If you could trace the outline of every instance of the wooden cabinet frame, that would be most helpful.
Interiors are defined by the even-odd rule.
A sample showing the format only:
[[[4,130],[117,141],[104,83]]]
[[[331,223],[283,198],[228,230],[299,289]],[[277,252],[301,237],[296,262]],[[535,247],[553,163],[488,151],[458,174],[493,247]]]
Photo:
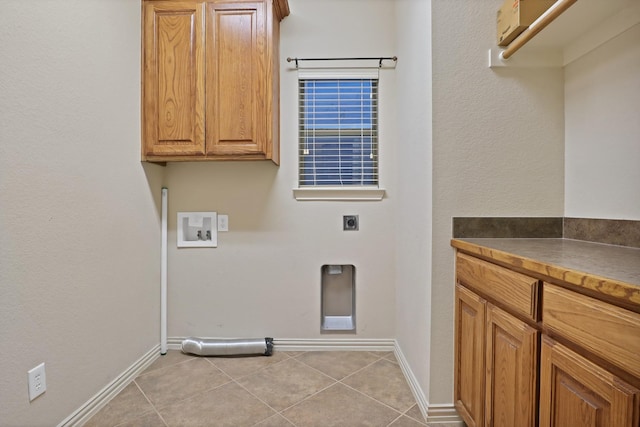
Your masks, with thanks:
[[[287,0],[243,0],[227,1],[143,0],[143,23],[142,160],[154,162],[220,160],[270,160],[279,164],[279,21],[289,14]]]
[[[458,253],[456,259],[455,317],[454,400],[456,408],[468,427],[527,427],[640,427],[640,351],[640,314],[559,286],[536,279],[463,253]]]

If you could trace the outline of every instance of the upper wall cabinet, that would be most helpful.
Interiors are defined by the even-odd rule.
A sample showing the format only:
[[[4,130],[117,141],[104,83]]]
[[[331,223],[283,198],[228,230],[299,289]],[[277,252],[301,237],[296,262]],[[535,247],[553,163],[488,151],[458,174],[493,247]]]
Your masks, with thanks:
[[[142,159],[155,162],[217,160],[271,160],[279,164],[279,23],[289,12],[287,0],[227,1],[196,2],[190,1],[164,1],[144,0],[143,5],[143,124]]]

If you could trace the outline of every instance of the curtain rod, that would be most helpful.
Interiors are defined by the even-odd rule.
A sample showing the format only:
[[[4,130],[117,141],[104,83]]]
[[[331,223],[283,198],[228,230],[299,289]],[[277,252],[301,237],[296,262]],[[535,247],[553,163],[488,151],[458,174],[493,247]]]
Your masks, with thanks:
[[[326,58],[294,58],[288,57],[286,62],[295,62],[296,70],[299,66],[299,61],[357,61],[376,60],[380,61],[378,67],[381,68],[383,60],[391,60],[397,63],[397,55],[392,57],[358,57]]]

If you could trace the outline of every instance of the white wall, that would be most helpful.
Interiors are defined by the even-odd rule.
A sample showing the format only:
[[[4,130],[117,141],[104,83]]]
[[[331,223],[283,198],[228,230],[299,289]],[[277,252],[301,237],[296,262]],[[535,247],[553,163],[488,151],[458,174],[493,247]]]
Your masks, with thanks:
[[[399,59],[396,71],[397,83],[397,155],[399,166],[397,170],[399,183],[395,219],[398,224],[396,238],[396,339],[428,401],[431,329],[431,291],[432,161],[431,56],[431,0],[396,0],[397,53]]]
[[[77,0],[24,2],[19,0],[4,0],[0,9],[0,213],[0,373],[0,424],[4,426],[51,426],[59,423],[158,343],[159,223],[155,195],[160,193],[161,166],[142,167],[139,161],[140,121],[140,2],[125,0]],[[26,372],[41,362],[46,362],[47,393],[29,403]]]
[[[451,403],[453,391],[453,329],[454,253],[449,244],[451,236],[451,218],[455,216],[563,216],[563,136],[564,132],[563,107],[563,74],[561,69],[506,69],[492,70],[487,67],[487,52],[495,43],[495,13],[501,5],[501,0],[432,0],[433,58],[433,265],[431,311],[430,403]]]
[[[231,232],[220,234],[218,249],[177,249],[170,244],[169,336],[274,336],[278,338],[350,337],[320,334],[320,265],[327,263],[354,263],[357,268],[357,338],[397,338],[431,404],[451,404],[453,381],[453,251],[449,246],[452,216],[560,216],[564,213],[563,70],[487,69],[485,52],[495,44],[493,18],[502,0],[367,0],[290,0],[292,15],[283,21],[281,31],[281,167],[266,162],[148,165],[139,164],[140,3],[128,0],[51,0],[35,2],[4,0],[0,17],[0,204],[0,338],[11,350],[0,352],[0,420],[6,424],[52,425],[58,423],[158,342],[158,199],[161,182],[170,188],[170,242],[175,242],[176,212],[213,210],[229,214]],[[400,57],[397,69],[383,71],[381,77],[381,181],[388,195],[382,202],[296,202],[291,191],[297,180],[296,135],[296,72],[287,69],[286,56],[372,56],[396,54]],[[48,392],[29,405],[25,371],[42,361],[47,363]],[[340,222],[344,214],[360,214],[360,232],[342,232]],[[568,85],[580,75],[583,67],[578,62],[567,70]],[[588,77],[601,85],[610,85],[608,78]],[[625,100],[634,112],[633,96]]]
[[[595,50],[568,65],[565,69],[565,117],[566,123],[565,150],[565,214],[569,217],[599,218],[640,220],[640,23]]]
[[[393,338],[395,334],[395,200],[397,193],[395,178],[395,75],[393,70],[383,70],[380,79],[380,117],[381,183],[387,190],[387,199],[377,202],[297,202],[291,191],[297,184],[297,74],[286,61],[286,57],[345,56],[369,56],[392,55],[395,49],[394,4],[387,0],[369,0],[365,9],[361,0],[290,0],[291,15],[281,22],[281,166],[277,167],[269,162],[223,162],[204,164],[168,164],[166,180],[170,192],[169,315],[169,337],[182,337],[190,335],[212,337],[273,336],[277,338],[349,338],[349,335],[320,335],[320,269],[323,264],[354,264],[356,268],[356,306],[357,338]],[[181,211],[209,211],[229,214],[230,232],[218,234],[218,249],[176,249],[175,244],[176,212]],[[342,232],[342,216],[346,214],[359,214],[360,232]]]

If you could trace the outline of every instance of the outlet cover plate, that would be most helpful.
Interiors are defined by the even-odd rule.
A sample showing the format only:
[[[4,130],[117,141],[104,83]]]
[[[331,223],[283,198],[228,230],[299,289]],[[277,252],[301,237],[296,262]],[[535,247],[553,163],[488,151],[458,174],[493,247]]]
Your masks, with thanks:
[[[46,391],[46,382],[45,365],[46,364],[42,363],[28,371],[29,397],[30,401],[34,400],[34,399],[42,394]]]

